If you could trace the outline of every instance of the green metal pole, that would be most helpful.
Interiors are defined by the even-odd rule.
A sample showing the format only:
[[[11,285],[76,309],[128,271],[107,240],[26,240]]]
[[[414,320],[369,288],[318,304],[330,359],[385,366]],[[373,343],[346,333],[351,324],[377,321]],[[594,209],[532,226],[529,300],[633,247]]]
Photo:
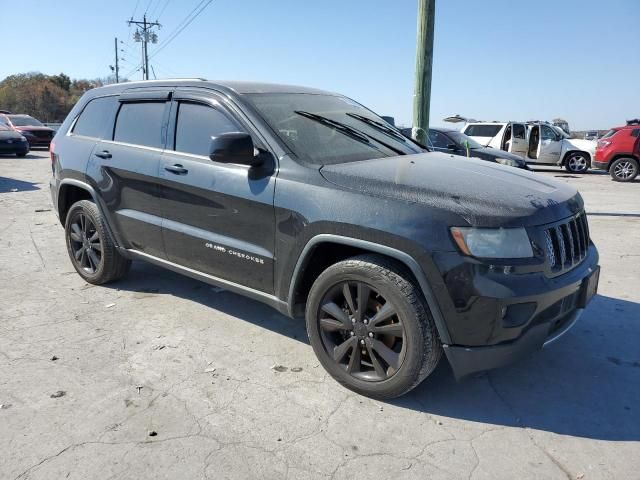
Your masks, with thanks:
[[[417,141],[426,145],[428,132],[430,107],[433,54],[434,34],[435,0],[419,0],[417,24],[417,42],[415,86],[413,108],[413,122],[412,137]]]

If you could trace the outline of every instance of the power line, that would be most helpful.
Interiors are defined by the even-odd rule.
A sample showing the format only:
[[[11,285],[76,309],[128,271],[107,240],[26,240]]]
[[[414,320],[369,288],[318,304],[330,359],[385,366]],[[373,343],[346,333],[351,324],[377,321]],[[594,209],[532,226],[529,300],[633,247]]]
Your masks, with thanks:
[[[148,46],[148,42],[157,43],[157,34],[151,29],[154,27],[160,27],[159,22],[148,22],[145,14],[142,21],[132,19],[128,21],[129,25],[134,24],[138,27],[134,35],[135,41],[142,43],[142,47],[143,59],[142,63],[143,69],[143,76],[145,80],[149,80],[149,65]]]
[[[211,4],[213,0],[202,0],[207,2],[188,20],[186,24],[179,29],[173,36],[168,37],[166,41],[161,44],[152,54],[150,58],[152,58],[165,48],[168,45],[186,28]]]
[[[159,20],[164,12],[169,3],[170,0],[165,0],[165,2],[163,6],[160,10],[157,16],[158,21]]]

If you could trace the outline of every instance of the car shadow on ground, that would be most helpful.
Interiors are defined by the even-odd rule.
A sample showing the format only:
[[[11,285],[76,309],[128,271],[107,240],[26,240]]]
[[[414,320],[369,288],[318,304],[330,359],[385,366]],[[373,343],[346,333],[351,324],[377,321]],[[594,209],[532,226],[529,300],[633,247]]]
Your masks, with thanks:
[[[444,356],[434,372],[412,392],[389,403],[400,407],[450,418],[500,426],[524,427],[566,435],[616,441],[640,441],[640,352],[637,341],[640,335],[640,303],[598,295],[593,301],[572,331],[550,346],[511,366],[456,381]],[[127,278],[106,287],[135,292],[167,294],[195,302],[297,341],[308,344],[304,321],[283,316],[264,304],[230,292],[220,291],[204,283],[143,262],[135,262]]]
[[[640,441],[640,350],[637,345],[640,332],[640,303],[597,295],[572,331],[550,346],[511,366],[478,375],[456,382],[447,362],[442,360],[435,372],[410,394],[391,403],[435,415],[488,424],[529,428],[573,436],[612,441]]]
[[[300,319],[291,319],[279,313],[274,309],[262,303],[228,291],[218,289],[205,283],[144,262],[134,262],[130,272],[123,280],[104,286],[124,290],[145,293],[159,293],[168,294],[191,301],[197,302],[205,306],[223,313],[264,328],[297,341],[308,344],[305,323]]]
[[[40,188],[38,183],[33,183],[7,177],[0,177],[0,193],[29,191],[39,190]]]

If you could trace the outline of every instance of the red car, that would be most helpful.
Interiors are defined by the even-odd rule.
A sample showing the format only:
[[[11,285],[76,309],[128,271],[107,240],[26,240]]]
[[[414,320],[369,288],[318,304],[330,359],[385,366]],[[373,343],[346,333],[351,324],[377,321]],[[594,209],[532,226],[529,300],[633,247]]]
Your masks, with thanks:
[[[598,141],[595,153],[595,158],[592,165],[596,168],[607,170],[615,181],[625,182],[634,181],[640,170],[640,119],[636,119],[627,122],[627,125],[611,129]]]
[[[20,114],[0,114],[0,123],[4,123],[24,136],[27,140],[30,147],[49,147],[55,133],[53,129],[45,126],[38,120],[28,115]]]

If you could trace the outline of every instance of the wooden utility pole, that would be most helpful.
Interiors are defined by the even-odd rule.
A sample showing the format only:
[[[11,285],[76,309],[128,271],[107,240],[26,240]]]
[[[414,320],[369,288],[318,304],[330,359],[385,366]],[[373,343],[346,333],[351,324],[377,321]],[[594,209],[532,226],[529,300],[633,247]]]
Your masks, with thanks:
[[[414,92],[412,137],[420,143],[426,145],[428,132],[430,107],[433,54],[434,32],[435,0],[419,0],[417,23],[417,44],[415,88]]]

